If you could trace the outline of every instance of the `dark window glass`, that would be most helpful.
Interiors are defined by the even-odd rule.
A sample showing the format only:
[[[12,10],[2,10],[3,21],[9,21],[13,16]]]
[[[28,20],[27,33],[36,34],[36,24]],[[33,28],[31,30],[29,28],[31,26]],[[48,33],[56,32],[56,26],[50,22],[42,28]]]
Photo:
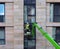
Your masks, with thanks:
[[[60,15],[60,4],[54,4],[54,15]]]
[[[53,21],[56,22],[60,22],[60,4],[56,3],[55,2],[53,9],[54,7],[54,12]]]
[[[60,46],[60,27],[56,27],[55,39],[55,40]]]
[[[0,4],[0,22],[4,22],[4,4]]]
[[[24,3],[27,4],[31,4],[31,0],[24,0]]]
[[[4,27],[0,27],[0,45],[4,45],[5,43],[5,28]]]
[[[35,4],[36,2],[36,0],[24,0],[24,4]]]

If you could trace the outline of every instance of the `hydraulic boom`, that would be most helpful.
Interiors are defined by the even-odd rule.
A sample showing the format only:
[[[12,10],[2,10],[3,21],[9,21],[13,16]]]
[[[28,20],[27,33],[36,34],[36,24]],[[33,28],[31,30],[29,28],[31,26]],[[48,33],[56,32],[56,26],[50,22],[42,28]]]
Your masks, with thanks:
[[[32,26],[32,34],[34,37],[34,27],[36,27],[45,38],[56,48],[54,49],[60,49],[60,47],[54,40],[49,34],[42,29],[43,28],[36,23],[33,23]]]

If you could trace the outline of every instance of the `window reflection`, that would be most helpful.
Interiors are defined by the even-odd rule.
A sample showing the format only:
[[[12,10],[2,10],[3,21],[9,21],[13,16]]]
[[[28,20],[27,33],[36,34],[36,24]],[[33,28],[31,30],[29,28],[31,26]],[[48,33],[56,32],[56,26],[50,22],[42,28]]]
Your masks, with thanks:
[[[35,15],[35,7],[33,6],[28,6],[28,15]]]
[[[28,20],[28,22],[31,23],[35,22],[35,16],[30,17],[29,15]]]
[[[4,4],[0,4],[0,15],[4,15]]]

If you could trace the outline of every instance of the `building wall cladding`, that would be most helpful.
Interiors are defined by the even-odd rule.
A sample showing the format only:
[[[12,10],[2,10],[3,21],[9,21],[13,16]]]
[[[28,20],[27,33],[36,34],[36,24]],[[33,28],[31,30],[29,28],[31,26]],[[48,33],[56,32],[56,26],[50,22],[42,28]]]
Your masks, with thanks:
[[[40,25],[46,30],[46,0],[36,0],[36,22]],[[45,42],[46,39],[42,36],[38,30],[36,30],[36,49],[46,49],[46,40]]]
[[[55,27],[60,26],[60,23],[52,22],[50,22],[50,3],[60,3],[60,0],[46,0],[46,29],[48,33],[52,38],[54,33],[53,32],[53,27]],[[52,49],[56,49],[47,41],[46,40],[47,43],[46,48],[49,49],[47,48]]]
[[[14,0],[14,49],[24,49],[24,31],[23,20],[24,22],[23,17],[23,0]]]
[[[5,2],[5,22],[4,23],[0,23],[0,26],[4,26],[5,28],[5,33],[6,39],[5,37],[6,41],[6,44],[4,45],[0,45],[0,49],[24,49],[24,25],[23,21],[24,23],[23,17],[24,11],[23,13],[24,7],[23,9],[24,5],[24,2],[23,4],[24,0],[0,0],[0,2]],[[52,37],[52,27],[53,25],[58,26],[59,26],[60,23],[51,23],[49,22],[49,18],[50,14],[48,13],[50,12],[49,9],[50,11],[49,7],[49,3],[52,2],[60,2],[60,0],[36,0],[36,22],[42,26],[44,30],[46,30]],[[50,49],[54,49],[54,47],[41,35],[37,29],[36,30],[36,49],[48,49],[49,48]]]
[[[40,25],[41,25],[44,30],[48,32],[48,35],[49,33],[51,37],[52,35],[52,26],[50,27],[47,26],[47,22],[48,24],[50,23],[49,20],[48,18],[50,18],[46,15],[50,14],[49,15],[51,14],[47,12],[51,12],[48,10],[51,10],[47,7],[49,7],[49,3],[48,5],[46,0],[36,0],[36,22]],[[49,49],[47,48],[51,49],[55,49],[54,48],[50,43],[49,41],[48,43],[48,40],[44,38],[45,37],[41,35],[43,34],[40,34],[38,30],[36,30],[36,49]],[[48,22],[49,22],[49,23],[48,23]]]
[[[5,27],[5,38],[6,42],[5,43],[7,44],[3,45],[0,45],[0,49],[13,49],[14,47],[14,37],[13,39],[14,35],[14,23],[12,22],[14,22],[13,9],[13,1],[11,0],[12,1],[6,0],[2,1],[4,0],[0,0],[0,2],[5,2],[5,22],[1,22],[0,25],[0,27]]]

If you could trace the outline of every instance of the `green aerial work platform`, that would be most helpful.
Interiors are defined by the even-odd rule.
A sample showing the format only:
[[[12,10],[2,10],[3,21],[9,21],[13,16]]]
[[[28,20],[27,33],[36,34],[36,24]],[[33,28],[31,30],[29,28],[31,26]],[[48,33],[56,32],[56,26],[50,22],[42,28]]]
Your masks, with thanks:
[[[34,28],[36,27],[45,38],[56,48],[54,49],[60,49],[60,47],[54,40],[48,33],[43,30],[41,26],[40,27],[37,23],[33,23],[32,26],[32,36],[34,36]]]

